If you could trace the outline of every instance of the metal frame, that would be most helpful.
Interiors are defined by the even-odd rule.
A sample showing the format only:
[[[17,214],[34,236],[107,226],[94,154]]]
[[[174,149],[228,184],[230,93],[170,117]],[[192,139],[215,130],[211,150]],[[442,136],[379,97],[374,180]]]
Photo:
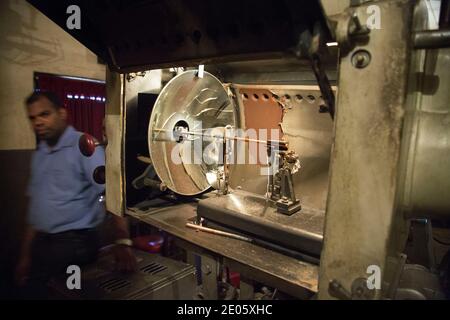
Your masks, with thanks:
[[[333,281],[349,292],[360,279],[366,279],[369,275],[367,271],[368,267],[374,265],[381,269],[383,279],[390,283],[391,272],[387,268],[389,256],[395,260],[405,240],[406,224],[402,216],[397,214],[396,207],[397,176],[401,142],[401,132],[407,91],[408,68],[411,52],[410,39],[414,2],[406,0],[376,1],[381,13],[383,29],[370,32],[370,40],[363,43],[356,42],[341,58],[339,82],[339,92],[335,125],[335,138],[332,155],[330,180],[324,236],[324,248],[322,252],[319,279],[319,299],[335,298],[329,284]],[[354,66],[354,57],[362,50],[370,53],[371,59],[369,64],[363,68]],[[356,13],[363,22],[367,17],[366,9],[369,3],[349,9],[345,14],[349,16]],[[375,297],[382,297],[381,290],[377,290]]]

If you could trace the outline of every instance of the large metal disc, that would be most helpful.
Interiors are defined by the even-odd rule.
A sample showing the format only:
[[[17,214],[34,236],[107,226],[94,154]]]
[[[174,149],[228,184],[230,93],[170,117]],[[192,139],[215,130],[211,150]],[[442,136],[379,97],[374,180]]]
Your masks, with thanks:
[[[209,158],[219,158],[219,150],[212,148],[206,149],[212,142],[203,140],[200,134],[211,128],[223,128],[228,125],[235,126],[236,119],[233,103],[221,82],[209,73],[205,72],[202,78],[197,77],[197,71],[185,71],[171,80],[162,90],[154,106],[149,123],[148,140],[150,154],[154,168],[161,181],[165,183],[169,189],[180,195],[190,196],[200,194],[210,188],[206,176],[209,171],[217,169],[219,163],[215,161],[205,161],[204,149],[209,150]],[[177,139],[174,133],[177,127],[196,134],[187,139]]]

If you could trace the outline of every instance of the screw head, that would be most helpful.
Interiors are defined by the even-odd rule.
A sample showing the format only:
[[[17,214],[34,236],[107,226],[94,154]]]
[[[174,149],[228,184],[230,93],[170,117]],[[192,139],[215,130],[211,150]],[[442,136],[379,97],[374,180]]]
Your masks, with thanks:
[[[368,300],[374,299],[375,295],[375,291],[374,290],[370,290],[367,285],[367,279],[365,278],[358,278],[353,281],[351,289],[353,299],[357,299]]]
[[[355,52],[352,57],[352,63],[354,67],[360,69],[365,68],[370,64],[371,60],[371,54],[366,50],[359,50]]]

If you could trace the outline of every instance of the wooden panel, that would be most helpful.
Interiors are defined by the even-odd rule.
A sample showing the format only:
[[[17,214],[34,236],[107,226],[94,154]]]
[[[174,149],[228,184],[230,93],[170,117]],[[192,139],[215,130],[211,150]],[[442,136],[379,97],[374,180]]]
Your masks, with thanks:
[[[106,75],[106,93],[107,97],[105,121],[105,127],[108,144],[105,151],[106,155],[106,209],[113,214],[121,216],[124,214],[125,203],[124,190],[124,134],[125,130],[124,97],[124,88],[125,84],[123,75],[107,70]]]

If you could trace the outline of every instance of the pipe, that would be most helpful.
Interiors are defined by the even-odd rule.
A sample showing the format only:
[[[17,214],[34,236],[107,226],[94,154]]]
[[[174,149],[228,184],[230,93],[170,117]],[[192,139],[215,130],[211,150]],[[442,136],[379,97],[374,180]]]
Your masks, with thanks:
[[[229,237],[234,239],[241,240],[248,242],[252,242],[253,241],[249,238],[235,234],[226,232],[220,230],[208,228],[188,222],[186,225],[188,227],[198,230],[214,234]]]
[[[413,39],[414,43],[414,49],[431,49],[446,48],[450,48],[450,29],[443,29],[445,30],[440,30],[424,31],[416,32]]]

